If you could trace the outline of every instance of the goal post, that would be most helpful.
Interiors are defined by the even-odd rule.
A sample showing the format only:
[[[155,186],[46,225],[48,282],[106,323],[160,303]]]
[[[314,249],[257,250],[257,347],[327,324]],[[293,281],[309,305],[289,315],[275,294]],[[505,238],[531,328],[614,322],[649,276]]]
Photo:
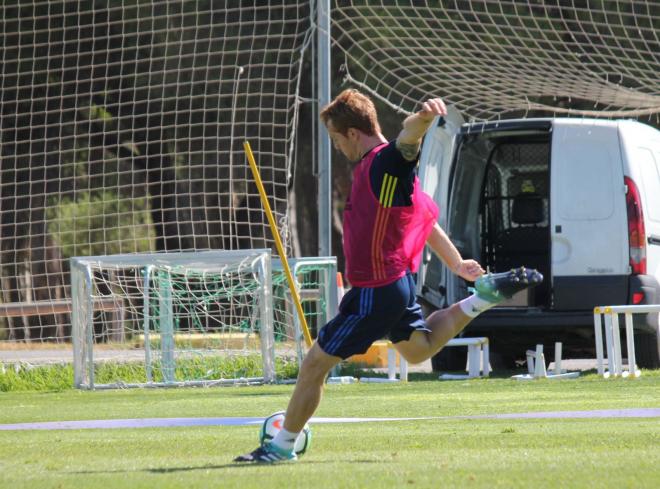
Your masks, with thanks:
[[[320,328],[332,318],[338,309],[337,257],[299,257],[288,260],[299,294],[300,300],[311,336],[316,337]],[[283,338],[295,348],[295,353],[299,366],[303,361],[305,340],[299,315],[291,293],[281,259],[273,257],[272,261],[273,275],[273,292],[274,326],[276,342],[276,347],[281,344],[276,340]]]
[[[137,387],[201,386],[270,383],[295,378],[304,354],[304,339],[281,262],[266,249],[250,250],[189,252],[76,257],[71,260],[72,288],[72,332],[75,387],[89,389]],[[289,260],[308,324],[315,334],[337,310],[336,257],[304,257]]]

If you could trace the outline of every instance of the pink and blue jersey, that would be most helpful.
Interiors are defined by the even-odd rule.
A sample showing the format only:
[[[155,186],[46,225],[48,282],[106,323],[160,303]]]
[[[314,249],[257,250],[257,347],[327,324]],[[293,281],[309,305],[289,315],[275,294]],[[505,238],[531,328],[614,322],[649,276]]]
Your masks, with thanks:
[[[406,162],[392,142],[377,146],[367,153],[354,169],[352,187],[344,212],[344,252],[346,260],[346,276],[351,285],[362,287],[377,287],[391,284],[404,276],[408,270],[415,272],[419,265],[424,244],[438,216],[438,208],[429,196],[420,189],[419,181],[415,173],[416,162]]]
[[[319,346],[328,354],[342,358],[365,352],[375,340],[388,336],[393,343],[409,340],[414,331],[428,331],[420,305],[416,302],[415,285],[412,273],[417,270],[425,242],[437,217],[438,209],[430,198],[421,191],[415,171],[417,162],[407,162],[393,143],[380,145],[367,153],[355,168],[353,184],[344,213],[344,245],[347,275],[352,287],[341,301],[338,314],[321,329],[317,338]]]

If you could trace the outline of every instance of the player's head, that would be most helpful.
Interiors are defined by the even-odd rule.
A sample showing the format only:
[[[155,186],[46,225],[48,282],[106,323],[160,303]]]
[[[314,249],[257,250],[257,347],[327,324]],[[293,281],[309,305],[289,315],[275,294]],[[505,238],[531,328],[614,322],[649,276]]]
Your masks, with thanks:
[[[376,109],[371,99],[357,90],[353,89],[346,89],[339,94],[336,98],[321,111],[320,118],[327,127],[331,123],[334,130],[345,136],[350,128],[354,128],[359,130],[370,137],[380,133],[380,127],[378,122]]]
[[[356,161],[360,159],[361,155],[357,142],[363,136],[372,137],[380,134],[380,128],[375,107],[371,99],[355,89],[348,89],[341,92],[332,102],[322,109],[320,117],[327,128],[334,145],[338,149],[350,160]]]

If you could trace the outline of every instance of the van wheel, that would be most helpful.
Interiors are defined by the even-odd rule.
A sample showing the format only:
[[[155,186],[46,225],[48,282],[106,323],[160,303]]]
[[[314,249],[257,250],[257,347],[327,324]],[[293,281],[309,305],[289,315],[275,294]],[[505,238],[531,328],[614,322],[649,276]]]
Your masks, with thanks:
[[[635,345],[635,355],[639,368],[656,369],[660,368],[660,336],[657,334],[638,333],[634,335]]]

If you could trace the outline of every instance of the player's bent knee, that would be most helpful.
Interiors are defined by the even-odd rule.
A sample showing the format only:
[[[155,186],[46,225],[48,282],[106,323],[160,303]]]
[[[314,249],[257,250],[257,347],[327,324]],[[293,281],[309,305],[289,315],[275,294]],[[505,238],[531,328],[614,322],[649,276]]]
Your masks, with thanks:
[[[400,354],[405,358],[408,363],[413,364],[418,364],[423,362],[427,360],[430,356],[429,351],[421,352],[404,352],[406,353],[400,351]]]
[[[415,364],[423,362],[430,358],[434,352],[432,351],[430,342],[426,339],[426,334],[422,332],[415,332],[408,341],[403,341],[395,344],[394,346],[401,355],[411,364]]]
[[[324,378],[327,374],[335,365],[341,361],[341,358],[330,355],[324,352],[316,342],[314,344],[304,359],[300,372],[299,377],[303,376],[311,378]]]

